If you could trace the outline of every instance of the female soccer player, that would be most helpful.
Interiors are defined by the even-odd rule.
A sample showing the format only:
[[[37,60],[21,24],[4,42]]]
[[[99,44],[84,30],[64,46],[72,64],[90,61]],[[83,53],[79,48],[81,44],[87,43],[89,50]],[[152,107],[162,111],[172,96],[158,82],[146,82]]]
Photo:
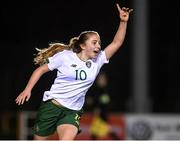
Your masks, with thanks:
[[[125,37],[127,27],[127,23],[129,18],[129,13],[133,10],[125,7],[121,8],[117,3],[117,8],[119,12],[120,21],[118,29],[116,33],[112,42],[103,50],[101,50],[100,41],[100,37],[98,33],[94,31],[86,31],[82,32],[79,36],[71,39],[68,45],[60,43],[49,44],[51,47],[40,50],[34,60],[36,64],[40,65],[32,74],[25,88],[19,95],[15,100],[18,105],[20,105],[29,100],[32,90],[34,86],[43,74],[49,71],[56,69],[57,71],[57,76],[54,82],[49,91],[45,91],[43,97],[42,103],[39,109],[35,123],[34,128],[34,140],[38,139],[42,140],[46,139],[57,130],[57,132],[60,140],[74,140],[79,130],[79,120],[82,114],[82,109],[85,99],[86,93],[90,87],[93,83],[103,64],[108,63],[109,60],[122,45]]]

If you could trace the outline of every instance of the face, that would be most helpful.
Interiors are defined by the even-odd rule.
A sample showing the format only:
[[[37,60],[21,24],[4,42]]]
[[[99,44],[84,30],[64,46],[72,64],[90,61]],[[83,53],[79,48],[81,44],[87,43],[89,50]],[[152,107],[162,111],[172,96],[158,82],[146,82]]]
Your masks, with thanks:
[[[85,44],[81,45],[82,51],[83,54],[89,59],[93,59],[97,57],[101,49],[100,43],[100,39],[99,35],[95,34],[91,34],[91,36],[90,34],[88,40],[86,40]]]

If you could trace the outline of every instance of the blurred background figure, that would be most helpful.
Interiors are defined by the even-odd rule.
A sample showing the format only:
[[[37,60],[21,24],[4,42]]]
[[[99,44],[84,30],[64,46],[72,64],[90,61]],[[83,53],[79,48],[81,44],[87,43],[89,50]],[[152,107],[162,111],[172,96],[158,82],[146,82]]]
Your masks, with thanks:
[[[114,133],[112,129],[108,122],[108,115],[110,111],[109,111],[110,109],[108,108],[111,101],[111,100],[108,88],[108,77],[107,75],[103,70],[98,76],[95,82],[95,84],[91,93],[87,99],[88,102],[89,100],[89,104],[93,109],[93,119],[90,127],[90,131],[91,139],[93,140],[105,138],[110,137],[110,139],[119,139],[115,132]]]

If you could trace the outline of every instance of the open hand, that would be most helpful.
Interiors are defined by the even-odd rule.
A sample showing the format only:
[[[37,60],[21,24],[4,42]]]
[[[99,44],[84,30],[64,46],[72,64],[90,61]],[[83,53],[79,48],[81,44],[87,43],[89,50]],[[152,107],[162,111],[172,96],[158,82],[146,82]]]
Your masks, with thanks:
[[[16,104],[20,105],[24,103],[26,101],[28,101],[31,95],[31,92],[24,91],[20,93],[18,97],[17,97],[15,101],[16,101]]]

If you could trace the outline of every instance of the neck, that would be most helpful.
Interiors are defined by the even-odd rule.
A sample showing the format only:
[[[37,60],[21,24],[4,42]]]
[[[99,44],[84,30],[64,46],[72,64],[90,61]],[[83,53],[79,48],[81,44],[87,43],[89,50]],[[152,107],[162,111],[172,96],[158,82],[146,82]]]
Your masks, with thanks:
[[[88,60],[87,55],[86,57],[83,53],[82,55],[82,52],[78,53],[77,54],[78,58],[83,61],[86,62]]]

